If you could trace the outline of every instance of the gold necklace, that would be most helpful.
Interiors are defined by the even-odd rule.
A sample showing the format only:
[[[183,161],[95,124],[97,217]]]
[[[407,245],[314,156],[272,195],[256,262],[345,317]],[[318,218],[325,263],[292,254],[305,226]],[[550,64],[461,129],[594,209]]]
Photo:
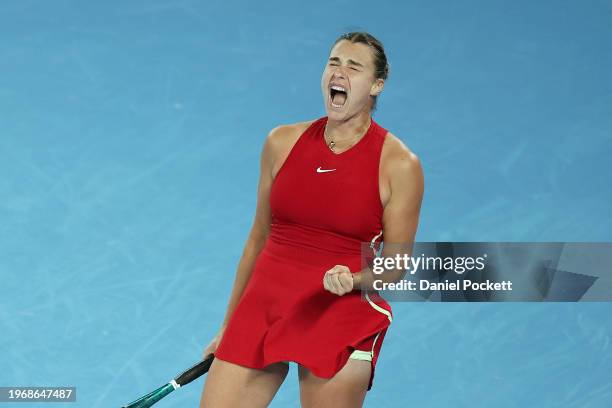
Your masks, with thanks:
[[[335,152],[334,148],[336,144],[331,138],[329,142],[327,142],[328,137],[326,133],[326,126],[324,129],[324,138],[328,147],[331,151]],[[351,148],[361,137],[365,136],[365,133],[367,133],[368,127],[364,133],[361,135],[359,135],[355,138],[350,140],[352,141],[354,140],[356,141],[348,146],[347,145],[347,149]]]

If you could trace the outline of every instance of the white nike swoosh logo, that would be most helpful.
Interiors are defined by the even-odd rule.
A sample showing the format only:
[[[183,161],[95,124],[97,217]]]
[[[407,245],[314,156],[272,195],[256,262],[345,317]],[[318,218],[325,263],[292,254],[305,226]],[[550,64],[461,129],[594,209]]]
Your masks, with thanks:
[[[317,169],[317,173],[319,173],[335,171],[337,169],[321,169],[320,165]]]

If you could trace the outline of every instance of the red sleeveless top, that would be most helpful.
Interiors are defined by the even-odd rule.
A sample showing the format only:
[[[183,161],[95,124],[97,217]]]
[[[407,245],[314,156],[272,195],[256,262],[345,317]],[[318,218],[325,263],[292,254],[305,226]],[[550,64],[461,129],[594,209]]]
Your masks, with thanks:
[[[270,201],[272,220],[270,239],[279,244],[311,248],[319,248],[329,252],[357,254],[360,250],[360,242],[382,242],[382,218],[383,210],[379,189],[379,163],[382,147],[387,130],[378,125],[373,119],[364,136],[348,150],[338,154],[331,151],[325,141],[323,134],[328,117],[322,117],[312,123],[298,139],[276,176],[271,189]]]

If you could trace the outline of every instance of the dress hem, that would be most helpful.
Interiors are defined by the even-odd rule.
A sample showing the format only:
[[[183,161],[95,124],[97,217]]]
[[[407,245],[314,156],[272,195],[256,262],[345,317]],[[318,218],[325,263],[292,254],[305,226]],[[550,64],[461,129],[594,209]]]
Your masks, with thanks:
[[[240,358],[225,357],[224,352],[218,357],[215,351],[214,355],[221,360],[249,368],[262,370],[273,364],[282,362],[284,363],[293,362],[306,368],[317,377],[327,379],[333,378],[346,364],[350,358],[352,351],[357,350],[356,345],[370,337],[383,332],[387,330],[392,323],[389,322],[376,330],[363,335],[358,339],[346,345],[338,354],[343,353],[345,349],[350,349],[346,356],[334,370],[322,372],[318,369],[311,368],[308,364],[304,364],[301,358],[288,355],[274,355],[265,359],[260,365]],[[376,362],[379,356],[373,354],[370,361],[371,369],[370,377],[367,392],[372,388]]]

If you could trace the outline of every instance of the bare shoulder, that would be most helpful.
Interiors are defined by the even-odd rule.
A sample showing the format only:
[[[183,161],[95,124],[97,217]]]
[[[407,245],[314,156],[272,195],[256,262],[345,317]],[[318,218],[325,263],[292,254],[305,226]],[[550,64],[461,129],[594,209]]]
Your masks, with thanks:
[[[390,183],[395,179],[402,182],[408,178],[422,182],[423,176],[422,168],[420,160],[416,153],[411,150],[401,139],[389,131],[385,138],[381,155],[381,168]]]
[[[280,145],[289,144],[293,145],[293,144],[297,139],[306,129],[314,120],[309,121],[299,122],[289,124],[285,124],[279,125],[273,128],[269,133],[266,141],[275,146]]]
[[[282,165],[293,147],[302,133],[315,121],[311,120],[307,121],[279,125],[273,128],[269,133],[266,139],[264,150],[267,150],[270,158],[273,164],[272,174],[275,175]]]

